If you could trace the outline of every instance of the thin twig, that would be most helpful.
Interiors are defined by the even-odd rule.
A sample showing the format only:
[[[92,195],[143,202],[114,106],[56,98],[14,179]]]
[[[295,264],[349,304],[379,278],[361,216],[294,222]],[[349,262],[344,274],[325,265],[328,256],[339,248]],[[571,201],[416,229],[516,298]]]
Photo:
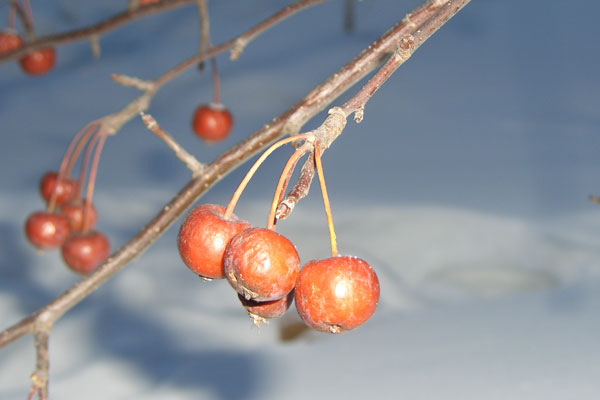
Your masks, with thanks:
[[[16,50],[0,56],[0,64],[11,60],[15,60],[34,50],[42,48],[51,47],[84,40],[88,40],[95,35],[99,36],[116,29],[137,19],[181,7],[193,2],[195,0],[164,0],[158,3],[142,7],[133,8],[129,8],[124,11],[95,24],[91,25],[87,27],[66,32],[42,37],[38,37]]]
[[[150,115],[142,112],[140,114],[143,122],[147,129],[148,129],[161,139],[174,153],[177,158],[192,172],[192,176],[195,177],[199,176],[205,169],[206,165],[198,161],[194,156],[187,152],[184,148],[180,146],[172,136],[161,128],[155,119]]]

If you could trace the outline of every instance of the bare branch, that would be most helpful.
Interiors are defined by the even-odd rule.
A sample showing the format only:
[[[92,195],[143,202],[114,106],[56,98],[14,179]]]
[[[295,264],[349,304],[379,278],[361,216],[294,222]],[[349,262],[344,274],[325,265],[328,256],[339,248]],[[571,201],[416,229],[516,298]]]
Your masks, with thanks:
[[[7,61],[19,59],[31,51],[42,48],[51,47],[83,40],[88,40],[94,35],[99,36],[118,28],[137,19],[180,7],[193,2],[195,0],[163,0],[163,1],[150,5],[142,7],[130,8],[124,11],[93,25],[80,29],[58,34],[41,37],[31,41],[16,50],[6,54],[0,55],[0,64]]]
[[[195,177],[199,176],[207,166],[200,162],[177,143],[173,137],[162,129],[151,115],[141,112],[140,114],[143,122],[146,127],[157,136],[174,152],[176,156],[186,167],[192,171],[192,176]]]

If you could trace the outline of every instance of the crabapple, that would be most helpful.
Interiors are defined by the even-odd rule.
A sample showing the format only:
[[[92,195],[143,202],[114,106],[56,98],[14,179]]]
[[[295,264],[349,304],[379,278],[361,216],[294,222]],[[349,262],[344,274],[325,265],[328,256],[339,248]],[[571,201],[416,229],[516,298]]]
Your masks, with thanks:
[[[267,301],[279,299],[287,295],[294,288],[300,265],[300,260],[295,247],[288,239],[272,230],[263,228],[253,228],[241,232],[232,238],[225,252],[224,259],[225,274],[232,287],[246,298],[258,301]]]
[[[64,261],[69,268],[75,272],[86,276],[107,259],[111,251],[109,241],[105,235],[96,231],[90,231],[86,233],[75,233],[68,238],[63,244],[61,248],[61,254]]]
[[[77,184],[75,180],[64,178],[60,182],[57,186],[58,173],[53,171],[49,171],[41,177],[39,188],[41,196],[47,203],[49,202],[53,192],[55,189],[57,191],[56,196],[56,204],[61,204],[67,202],[75,195]]]
[[[65,215],[69,221],[73,232],[78,232],[84,230],[84,215],[87,216],[87,222],[86,229],[91,229],[95,226],[97,219],[97,212],[92,203],[86,213],[85,207],[85,201],[81,199],[74,199],[60,205],[60,212]]]
[[[378,279],[374,271],[367,262],[359,258],[346,256],[339,256],[320,260],[313,260],[306,264],[300,272],[296,283],[295,294],[296,309],[306,324],[319,331],[334,333],[338,333],[354,329],[368,320],[375,311],[378,302],[380,291]]]
[[[14,33],[5,31],[0,33],[0,55],[11,52],[17,49],[23,45],[23,42],[20,36]]]
[[[212,204],[204,204],[196,207],[187,215],[180,228],[178,238],[178,249],[183,262],[195,273],[205,278],[211,278],[221,279],[225,277],[223,266],[223,257],[226,247],[233,236],[244,230],[251,228],[251,224],[232,215],[229,219],[224,219],[225,207]]]
[[[67,238],[71,232],[69,220],[63,214],[50,213],[42,211],[38,211],[30,215],[27,219],[25,225],[25,232],[28,239],[33,245],[41,249],[51,249],[58,248]]]
[[[196,135],[200,138],[208,142],[214,142],[224,140],[229,134],[233,125],[233,118],[230,112],[220,104],[201,105],[195,110],[192,123],[192,127]]]
[[[265,301],[261,302],[247,299],[239,293],[238,298],[254,322],[258,324],[265,322],[266,319],[273,319],[281,317],[288,310],[294,299],[294,289],[288,294],[280,299],[269,301]]]
[[[43,75],[50,71],[55,66],[56,53],[54,48],[44,48],[42,49],[34,50],[19,60],[21,67],[24,71],[26,73],[30,75]]]

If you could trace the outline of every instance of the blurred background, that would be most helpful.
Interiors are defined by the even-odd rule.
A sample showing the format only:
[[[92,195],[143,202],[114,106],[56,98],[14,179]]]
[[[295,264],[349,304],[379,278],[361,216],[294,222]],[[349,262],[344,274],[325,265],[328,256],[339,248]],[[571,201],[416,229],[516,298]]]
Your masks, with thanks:
[[[597,399],[600,394],[600,206],[589,201],[588,194],[600,194],[600,96],[597,3],[587,0],[570,3],[474,0],[413,55],[367,104],[362,124],[350,123],[323,159],[341,253],[364,257],[377,271],[381,284],[381,300],[374,318],[354,332],[332,336],[303,329],[295,310],[259,329],[254,328],[227,282],[202,283],[180,262],[175,243],[179,221],[145,253],[56,323],[50,342],[51,398],[122,399],[298,399],[302,398],[459,399]],[[89,121],[123,109],[139,92],[112,83],[111,72],[152,80],[197,51],[199,34],[198,15],[192,5],[135,21],[101,37],[102,57],[94,59],[87,41],[58,47],[56,69],[35,79],[22,73],[17,63],[0,64],[0,304],[1,330],[42,306],[79,279],[64,266],[57,252],[38,253],[27,242],[22,231],[26,215],[42,208],[37,182],[47,170],[56,170],[70,138]],[[210,71],[187,70],[157,93],[148,112],[201,162],[209,161],[295,103],[420,3],[416,1],[380,0],[356,1],[354,30],[343,31],[344,0],[332,0],[298,14],[260,35],[234,63],[224,54],[218,57],[223,103],[234,113],[235,128],[227,141],[207,147],[193,135],[189,124],[195,107],[212,99]],[[101,160],[95,195],[99,229],[108,235],[115,249],[127,242],[190,178],[189,172],[139,120],[133,120],[107,142]],[[126,1],[31,0],[38,36],[89,26],[126,8]],[[319,191],[316,186],[278,230],[295,242],[303,262],[328,256],[329,242]],[[216,44],[232,38],[291,2],[270,0],[220,1],[209,1],[212,41]],[[0,350],[0,399],[23,399],[27,394],[35,356],[29,336]],[[264,226],[277,177],[291,149],[286,148],[272,155],[251,182],[235,213],[255,224]],[[224,178],[200,202],[226,204],[248,167],[248,163]],[[7,20],[8,1],[1,0],[0,27]],[[325,113],[306,124],[306,130],[319,126]],[[359,84],[332,105],[339,105],[359,89]]]

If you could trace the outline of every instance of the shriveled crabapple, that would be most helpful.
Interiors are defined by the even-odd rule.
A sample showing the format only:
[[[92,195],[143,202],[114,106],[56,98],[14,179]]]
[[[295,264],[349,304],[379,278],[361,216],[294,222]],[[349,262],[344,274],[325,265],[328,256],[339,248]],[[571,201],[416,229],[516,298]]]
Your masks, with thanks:
[[[294,289],[288,294],[280,299],[268,301],[263,301],[261,302],[247,299],[239,293],[238,297],[243,306],[254,323],[258,325],[267,322],[266,320],[271,319],[280,318],[289,308],[293,302],[294,298]]]
[[[244,230],[251,228],[251,224],[233,215],[228,219],[224,219],[225,207],[212,204],[202,204],[191,210],[184,220],[180,228],[178,238],[178,249],[183,262],[194,272],[204,278],[221,279],[225,277],[223,266],[223,258],[225,250],[232,237]]]
[[[86,229],[93,229],[97,221],[97,211],[92,203],[86,213],[85,201],[81,199],[74,199],[60,205],[60,210],[62,214],[66,216],[70,223],[72,232],[78,232],[84,230],[84,215],[87,219],[85,226]]]
[[[103,262],[107,259],[110,254],[111,250],[109,241],[105,235],[96,231],[90,231],[86,233],[74,233],[64,242],[61,248],[61,254],[64,261],[69,268],[75,272],[84,275],[88,275],[93,271]]]
[[[34,50],[23,57],[19,60],[21,67],[26,74],[34,76],[46,74],[48,72],[54,67],[56,58],[56,52],[54,48],[44,48],[42,49]]]
[[[39,186],[40,194],[46,203],[50,201],[53,191],[56,190],[56,204],[62,204],[72,199],[76,192],[77,182],[74,180],[66,178],[61,180],[57,186],[58,177],[58,173],[53,171],[49,171],[41,178]]]
[[[288,239],[272,230],[264,228],[253,228],[241,232],[232,238],[225,252],[224,261],[225,274],[229,282],[235,290],[246,298],[258,301],[266,301],[279,299],[287,295],[294,288],[300,265],[300,260],[295,247]]]
[[[231,114],[223,105],[211,103],[200,106],[195,110],[192,123],[192,127],[196,135],[203,140],[209,142],[215,142],[223,140],[229,135],[233,125],[233,118]]]
[[[24,44],[20,36],[15,33],[8,31],[0,31],[0,55],[2,55],[13,51],[19,48]]]
[[[334,333],[340,333],[356,328],[368,320],[374,313],[378,302],[380,291],[378,279],[374,271],[367,262],[359,258],[346,256],[339,256],[320,260],[313,260],[306,264],[301,270],[296,283],[295,294],[296,308],[300,316],[306,324],[319,331]]]
[[[60,247],[63,242],[67,239],[71,231],[69,221],[66,216],[61,214],[39,211],[30,215],[27,219],[25,225],[25,232],[28,239],[33,245],[41,249],[54,249]]]

